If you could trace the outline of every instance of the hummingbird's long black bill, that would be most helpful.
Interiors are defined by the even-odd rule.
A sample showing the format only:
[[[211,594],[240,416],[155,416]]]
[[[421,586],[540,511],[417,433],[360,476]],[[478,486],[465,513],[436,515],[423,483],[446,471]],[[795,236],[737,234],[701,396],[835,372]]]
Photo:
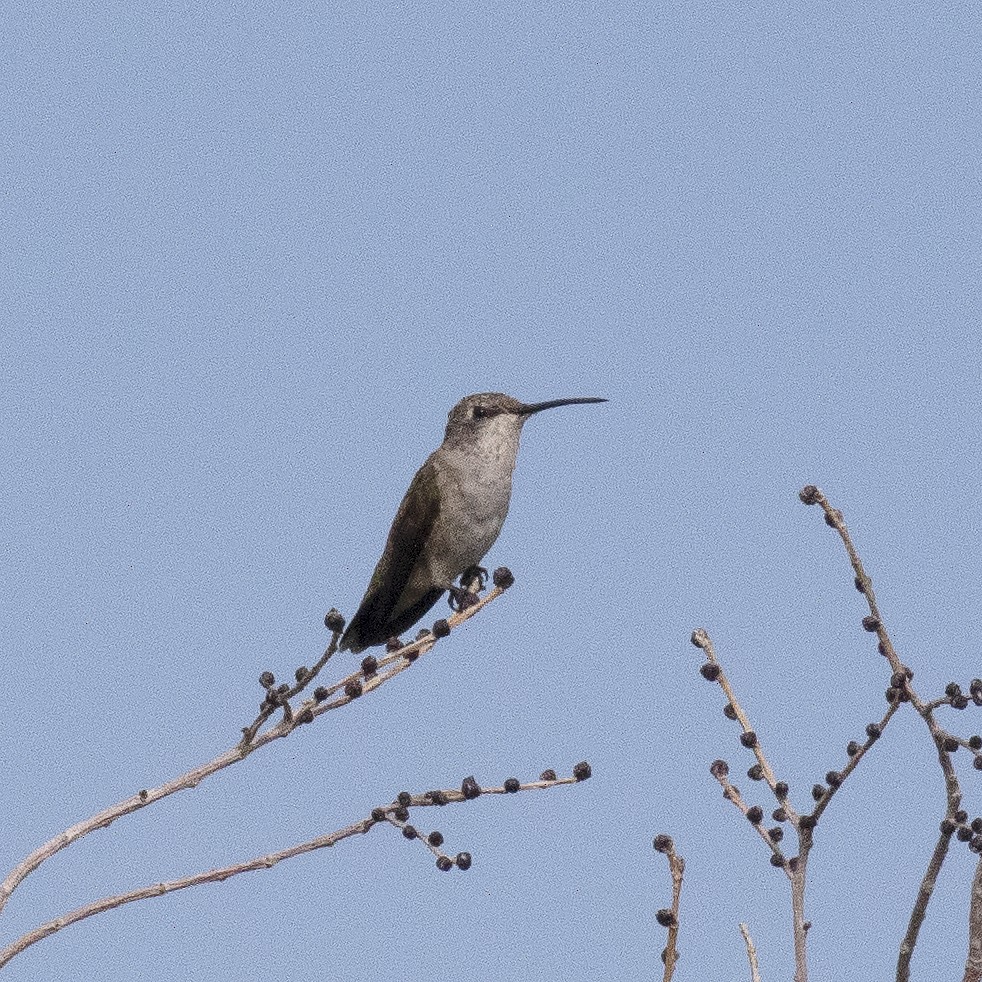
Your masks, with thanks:
[[[587,397],[558,399],[531,404],[523,404],[518,413],[527,416],[551,408],[569,405],[603,403],[609,400],[605,398]]]

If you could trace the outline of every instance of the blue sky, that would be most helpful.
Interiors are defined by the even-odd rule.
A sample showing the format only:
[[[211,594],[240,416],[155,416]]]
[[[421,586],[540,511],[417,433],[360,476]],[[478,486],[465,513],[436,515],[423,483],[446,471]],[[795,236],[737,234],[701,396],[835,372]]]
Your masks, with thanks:
[[[852,527],[897,646],[927,697],[978,674],[980,451],[980,14],[969,4],[544,4],[127,5],[41,3],[6,14],[1,65],[4,264],[0,264],[0,502],[6,546],[0,568],[0,647],[5,657],[3,854],[6,866],[69,823],[218,754],[254,712],[262,669],[285,676],[320,653],[327,607],[354,613],[401,495],[463,394],[497,389],[527,400],[599,395],[611,402],[544,413],[526,426],[509,521],[487,562],[513,569],[517,587],[384,690],[200,786],[79,843],[26,881],[4,912],[6,938],[94,897],[270,851],[349,823],[401,790],[455,785],[469,773],[486,785],[591,760],[591,783],[420,815],[476,859],[468,874],[439,875],[425,852],[384,831],[261,873],[110,913],[44,941],[8,966],[10,980],[188,979],[265,978],[631,978],[657,975],[670,880],[650,837],[670,831],[687,861],[679,979],[745,975],[738,921],[750,923],[766,978],[792,974],[787,887],[707,771],[723,755],[739,775],[749,764],[687,638],[705,625],[776,767],[799,803],[883,708],[884,665],[858,624],[865,611],[832,532],[796,499],[801,484],[821,484]],[[941,779],[922,725],[900,718],[823,818],[810,871],[811,956],[815,978],[887,978],[943,809]],[[972,855],[953,848],[925,926],[914,978],[951,977],[961,963]],[[958,756],[969,811],[980,812],[977,772]],[[982,728],[970,711],[945,721],[964,736]]]

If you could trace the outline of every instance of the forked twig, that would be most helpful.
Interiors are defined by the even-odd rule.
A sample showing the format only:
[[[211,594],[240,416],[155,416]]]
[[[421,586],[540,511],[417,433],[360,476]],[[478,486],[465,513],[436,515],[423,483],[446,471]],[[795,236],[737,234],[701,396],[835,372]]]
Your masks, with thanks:
[[[155,788],[145,789],[108,807],[63,831],[34,850],[11,870],[0,884],[0,912],[22,881],[46,861],[84,836],[176,793],[197,787],[201,782],[276,740],[289,736],[297,727],[309,723],[318,716],[343,706],[395,677],[436,645],[439,639],[431,633],[378,660],[381,672],[366,680],[362,670],[355,671],[328,689],[324,698],[310,697],[296,711],[285,712],[281,721],[259,733],[260,726],[271,716],[263,710],[249,731],[255,730],[248,741],[244,738],[213,759]],[[478,604],[456,613],[447,622],[451,629],[468,620],[502,594],[505,588],[495,587]],[[334,629],[331,644],[320,662],[324,664],[336,649],[344,620]]]
[[[684,859],[676,853],[672,838],[666,834],[658,834],[653,841],[654,848],[667,856],[673,886],[671,907],[657,910],[656,917],[658,923],[668,929],[666,944],[661,955],[664,966],[663,982],[671,982],[679,955],[677,943],[680,921],[680,903],[685,867]]]
[[[377,824],[389,823],[402,830],[407,839],[421,838],[414,828],[411,835],[407,834],[408,808],[455,804],[487,794],[501,794],[550,788],[577,783],[590,777],[590,766],[583,762],[574,768],[573,776],[520,784],[512,778],[500,787],[478,789],[472,778],[465,780],[461,790],[432,791],[422,795],[401,794],[396,802],[372,810],[371,816],[340,829],[308,840],[279,851],[172,881],[153,884],[131,891],[106,897],[75,909],[35,928],[0,951],[0,968],[31,946],[65,928],[95,915],[133,903],[209,883],[221,882],[243,873],[268,869],[285,860],[318,850],[331,847],[348,838],[366,833]],[[431,833],[421,841],[437,856],[438,869],[448,870],[456,866],[464,871],[471,866],[470,854],[461,852],[452,858],[439,850],[444,838],[438,833]]]
[[[740,923],[739,928],[745,943],[751,974],[751,982],[761,982],[757,953],[754,943],[750,934],[748,926],[744,923]]]

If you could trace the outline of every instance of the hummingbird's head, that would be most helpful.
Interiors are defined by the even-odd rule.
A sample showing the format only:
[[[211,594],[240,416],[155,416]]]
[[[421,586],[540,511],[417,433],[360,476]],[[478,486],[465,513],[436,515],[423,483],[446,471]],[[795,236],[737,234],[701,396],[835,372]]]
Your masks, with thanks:
[[[445,441],[492,439],[498,436],[503,439],[517,438],[525,421],[532,415],[543,410],[564,405],[606,402],[604,398],[571,398],[528,404],[502,393],[480,393],[467,396],[457,403],[449,413]]]

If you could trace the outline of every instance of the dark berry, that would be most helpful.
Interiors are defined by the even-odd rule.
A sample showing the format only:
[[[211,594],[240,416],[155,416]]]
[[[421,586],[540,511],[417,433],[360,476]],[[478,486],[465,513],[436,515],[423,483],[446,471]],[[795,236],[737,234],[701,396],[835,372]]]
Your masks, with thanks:
[[[497,567],[492,574],[492,581],[494,586],[500,589],[505,590],[509,588],[514,584],[515,580],[514,576],[510,570],[506,567]]]
[[[813,485],[805,485],[799,493],[799,497],[802,502],[807,505],[813,505],[818,502],[820,493],[818,488]]]

